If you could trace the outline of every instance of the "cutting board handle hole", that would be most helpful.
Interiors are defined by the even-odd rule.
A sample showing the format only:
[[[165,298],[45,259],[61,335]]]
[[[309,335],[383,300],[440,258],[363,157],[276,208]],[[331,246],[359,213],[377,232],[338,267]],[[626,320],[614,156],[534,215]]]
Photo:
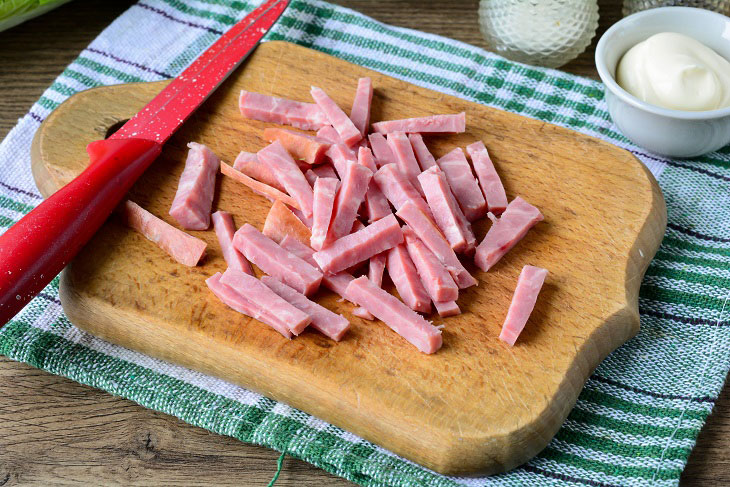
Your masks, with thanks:
[[[111,125],[107,130],[105,135],[105,139],[107,139],[111,136],[117,131],[125,124],[129,121],[129,119],[125,119],[117,122]]]

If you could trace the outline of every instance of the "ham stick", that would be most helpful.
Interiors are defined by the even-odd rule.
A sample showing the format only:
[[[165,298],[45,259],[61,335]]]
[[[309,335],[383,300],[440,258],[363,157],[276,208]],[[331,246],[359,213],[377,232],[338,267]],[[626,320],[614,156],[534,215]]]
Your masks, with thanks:
[[[192,142],[188,144],[189,150],[184,169],[180,177],[177,190],[169,214],[184,228],[190,230],[206,230],[210,225],[210,216],[215,187],[215,180],[221,160],[208,148],[201,144]]]
[[[273,314],[284,323],[294,335],[299,335],[311,322],[311,317],[306,313],[292,305],[275,293],[255,277],[234,269],[228,268],[219,279],[221,283],[231,288],[248,301],[252,308],[257,309],[259,314]]]
[[[297,208],[308,218],[312,218],[313,202],[313,196],[312,189],[301,170],[290,155],[279,141],[275,141],[257,153],[258,159],[269,167],[276,178],[286,190],[289,195],[297,201]]]
[[[351,111],[350,118],[354,125],[360,132],[364,138],[368,130],[370,120],[371,104],[373,93],[373,87],[371,78],[367,77],[359,78]]]
[[[317,87],[312,87],[310,91],[312,97],[325,115],[330,123],[338,133],[341,139],[347,146],[351,146],[361,140],[363,135],[339,106],[321,89]]]
[[[299,203],[288,195],[264,183],[258,181],[236,170],[228,164],[221,162],[220,167],[221,173],[248,187],[256,193],[274,201],[279,201],[294,208],[299,209]]]
[[[317,178],[314,185],[313,224],[312,223],[310,244],[313,249],[320,250],[324,245],[333,215],[335,201],[337,192],[338,180],[331,178]]]
[[[421,169],[424,171],[437,164],[435,159],[425,144],[421,135],[417,133],[411,133],[408,137]]]
[[[442,302],[455,301],[458,297],[459,290],[451,275],[443,265],[429,249],[418,239],[413,231],[406,225],[403,229],[407,250],[411,259],[416,267],[417,271],[423,285],[431,299],[435,302]]]
[[[292,335],[291,331],[285,322],[282,321],[275,313],[270,310],[259,307],[247,299],[232,288],[220,282],[222,276],[219,271],[205,281],[208,287],[218,299],[231,308],[239,312],[257,320],[269,326],[278,332],[286,338],[291,339]]]
[[[253,276],[252,268],[249,263],[242,254],[237,251],[233,245],[233,238],[235,229],[232,217],[228,212],[222,211],[217,211],[211,215],[211,217],[217,238],[221,247],[221,251],[228,267],[245,272]]]
[[[396,158],[387,142],[386,138],[382,134],[376,133],[370,133],[368,138],[376,163],[379,168],[388,164],[397,164]]]
[[[466,149],[472,159],[472,163],[487,203],[489,211],[496,215],[502,214],[507,206],[507,199],[503,185],[499,176],[493,164],[486,148],[483,142],[479,141],[466,147]]]
[[[346,172],[342,177],[342,181],[335,200],[331,221],[326,241],[328,243],[338,239],[349,234],[356,219],[358,209],[364,200],[367,189],[373,174],[367,167],[353,162],[348,162]]]
[[[458,202],[465,216],[470,222],[482,217],[487,214],[487,205],[483,195],[473,174],[470,166],[461,148],[457,148],[437,160],[437,164],[443,171],[454,195]]]
[[[334,313],[328,309],[310,300],[304,295],[276,279],[269,276],[262,276],[261,281],[275,293],[295,307],[310,316],[311,320],[311,326],[330,338],[336,341],[340,341],[350,326],[349,321],[342,316]]]
[[[548,272],[546,269],[533,266],[528,265],[524,266],[518,279],[517,285],[505,320],[503,324],[499,338],[513,347],[519,335],[522,331],[532,312],[536,303],[537,298]]]
[[[518,196],[508,205],[506,210],[503,214],[492,226],[476,250],[474,261],[479,268],[486,272],[492,267],[523,238],[534,225],[543,220],[543,216],[537,208]]]
[[[446,302],[434,302],[434,306],[441,317],[447,317],[457,315],[461,313],[461,311],[458,305],[455,301],[450,301]]]
[[[365,213],[370,224],[392,213],[388,202],[385,196],[380,189],[378,185],[371,182],[368,187],[365,199]],[[377,167],[375,163],[374,158],[370,149],[366,147],[360,147],[358,151],[358,163],[370,169],[373,173],[377,172]]]
[[[406,177],[411,183],[415,189],[422,193],[420,186],[417,178],[421,171],[412,147],[408,138],[405,133],[399,132],[387,134],[387,142],[396,158],[398,168]]]
[[[385,134],[395,132],[418,133],[461,133],[465,131],[465,111],[458,114],[436,115],[398,120],[384,121],[372,124],[372,128],[374,132]]]
[[[268,122],[290,125],[303,130],[317,130],[327,123],[325,115],[316,104],[304,103],[242,90],[239,99],[239,108],[242,115],[247,118]]]
[[[411,309],[425,313],[429,313],[431,309],[430,299],[422,284],[415,267],[404,244],[400,244],[388,251],[386,264],[388,272],[401,298]]]
[[[356,302],[386,324],[394,331],[418,348],[421,352],[429,354],[436,352],[442,346],[442,339],[440,330],[436,328],[394,296],[376,286],[364,276],[354,280],[348,285],[347,294]]]
[[[426,202],[410,182],[397,167],[395,164],[390,164],[381,167],[375,174],[373,178],[376,183],[382,192],[394,207],[398,210],[408,201],[414,204],[430,218],[433,218],[430,210]]]
[[[187,234],[157,217],[130,200],[126,200],[119,208],[119,212],[123,220],[129,227],[138,232],[161,248],[176,261],[186,266],[195,267],[204,256],[207,245],[204,241]]]

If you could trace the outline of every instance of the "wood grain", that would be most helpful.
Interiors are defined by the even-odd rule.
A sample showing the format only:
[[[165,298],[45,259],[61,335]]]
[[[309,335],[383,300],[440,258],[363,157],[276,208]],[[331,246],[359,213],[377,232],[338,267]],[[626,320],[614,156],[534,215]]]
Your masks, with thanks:
[[[145,409],[133,403],[0,357],[0,413],[4,432],[11,431],[13,435],[0,435],[0,485],[46,485],[53,483],[88,485],[103,479],[106,484],[182,485],[266,485],[278,453],[205,432],[171,417]],[[133,2],[129,0],[110,2],[75,0],[56,11],[0,34],[0,137],[4,136],[69,62],[110,22]],[[359,10],[384,22],[437,33],[477,45],[483,44],[475,19],[463,14],[462,5],[476,2],[443,2],[436,0],[385,2],[378,0],[334,0],[334,2]],[[682,486],[721,486],[730,483],[730,391],[725,387],[706,426],[701,432],[681,481]],[[129,430],[120,428],[117,415],[127,415],[144,439],[162,434],[172,436],[176,441],[155,443],[156,455],[141,462],[144,475],[133,482],[118,466],[139,460],[141,443],[131,444]],[[353,485],[306,463],[288,459],[278,485]],[[621,0],[599,0],[601,17],[598,35],[620,17]],[[597,35],[588,51],[563,69],[571,72],[597,78],[592,58]],[[93,448],[84,447],[89,438],[106,438],[105,442]],[[178,441],[202,453],[187,455],[185,449],[178,449]],[[85,407],[90,404],[99,404],[101,412]],[[36,411],[37,415],[29,420],[28,409]],[[40,427],[44,432],[41,440],[36,433]],[[50,422],[42,417],[59,419]]]
[[[666,219],[663,197],[651,174],[630,153],[573,131],[417,87],[309,49],[281,41],[262,44],[246,63],[205,103],[163,148],[163,153],[130,191],[130,199],[174,224],[168,215],[190,139],[206,144],[225,161],[232,161],[240,150],[255,151],[264,146],[263,129],[272,124],[241,118],[236,104],[241,89],[306,100],[310,85],[319,85],[342,106],[349,106],[358,77],[371,76],[374,86],[373,121],[441,113],[467,112],[467,131],[462,134],[428,138],[435,157],[475,140],[484,140],[506,186],[508,197],[522,196],[543,210],[545,220],[489,273],[475,272],[480,285],[462,292],[459,301],[463,314],[446,320],[430,317],[445,324],[443,349],[427,357],[385,327],[353,317],[351,305],[332,293],[319,293],[317,300],[349,318],[353,326],[343,341],[335,345],[315,332],[304,333],[291,343],[272,330],[223,306],[207,289],[203,280],[225,267],[213,231],[191,233],[209,242],[209,256],[201,266],[186,269],[163,255],[157,247],[112,218],[63,272],[60,293],[66,314],[75,325],[112,342],[235,382],[312,414],[434,470],[450,474],[494,473],[514,468],[541,450],[561,425],[586,379],[600,360],[638,331],[637,297],[640,280],[663,235]],[[139,111],[167,82],[100,87],[73,96],[46,119],[34,138],[32,169],[42,191],[60,187],[86,167],[85,144],[104,136],[109,127]],[[520,344],[510,350],[496,338],[520,271],[528,263],[550,269],[550,277]],[[245,221],[261,228],[271,202],[228,178],[220,178],[214,207],[231,212],[239,225]],[[486,219],[475,226],[478,238],[486,232]]]

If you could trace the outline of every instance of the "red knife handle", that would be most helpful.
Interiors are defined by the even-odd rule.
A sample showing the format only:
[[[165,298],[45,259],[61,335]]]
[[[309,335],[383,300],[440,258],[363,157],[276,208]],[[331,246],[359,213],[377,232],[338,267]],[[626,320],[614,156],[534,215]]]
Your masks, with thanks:
[[[0,236],[0,328],[4,325],[49,283],[81,249],[101,226],[134,183],[161,152],[161,144],[143,139],[109,139],[92,142],[87,148],[91,164],[75,179],[48,198]]]

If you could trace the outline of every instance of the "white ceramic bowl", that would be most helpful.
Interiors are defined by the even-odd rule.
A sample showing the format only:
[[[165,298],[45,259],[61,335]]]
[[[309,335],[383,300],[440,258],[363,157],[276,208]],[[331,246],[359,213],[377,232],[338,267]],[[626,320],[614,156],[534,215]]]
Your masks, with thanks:
[[[715,110],[695,112],[667,109],[641,101],[620,87],[615,80],[615,73],[619,60],[631,47],[657,33],[664,32],[677,32],[694,38],[730,61],[730,18],[707,10],[684,7],[665,7],[648,10],[628,16],[615,24],[604,33],[597,45],[595,61],[599,75],[606,88],[605,95],[610,116],[623,134],[638,145],[658,154],[675,157],[692,157],[716,150],[730,142],[730,107]]]

